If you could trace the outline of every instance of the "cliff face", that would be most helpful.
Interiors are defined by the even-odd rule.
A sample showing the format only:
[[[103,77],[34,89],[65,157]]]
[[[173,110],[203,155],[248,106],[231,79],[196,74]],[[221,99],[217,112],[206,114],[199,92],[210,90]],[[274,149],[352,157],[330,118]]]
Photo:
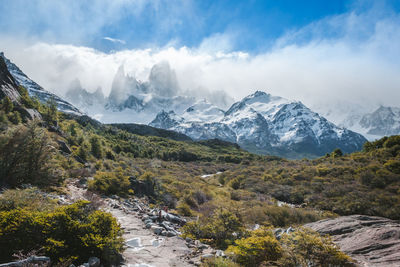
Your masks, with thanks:
[[[1,56],[0,59],[0,99],[1,99],[6,96],[13,102],[15,103],[19,103],[20,93],[19,95],[18,88],[18,84],[8,70],[7,66],[3,58]]]

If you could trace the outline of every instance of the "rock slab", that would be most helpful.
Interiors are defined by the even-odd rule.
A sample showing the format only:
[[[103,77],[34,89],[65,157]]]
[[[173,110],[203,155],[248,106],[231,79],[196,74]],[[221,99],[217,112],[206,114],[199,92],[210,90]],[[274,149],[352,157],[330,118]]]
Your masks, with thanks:
[[[344,252],[357,261],[359,266],[369,266],[385,267],[400,266],[400,222],[380,217],[360,215],[353,215],[349,216],[344,216],[333,219],[327,219],[304,225],[322,234],[327,234],[331,235],[333,240],[340,248]]]

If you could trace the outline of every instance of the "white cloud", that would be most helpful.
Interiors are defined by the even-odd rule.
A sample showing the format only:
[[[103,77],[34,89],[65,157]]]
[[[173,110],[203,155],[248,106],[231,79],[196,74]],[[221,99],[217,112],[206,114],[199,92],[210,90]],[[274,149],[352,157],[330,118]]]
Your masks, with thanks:
[[[126,44],[126,41],[119,39],[108,37],[103,37],[103,39],[109,41],[113,43]]]
[[[365,106],[388,105],[399,105],[400,92],[400,17],[396,14],[378,15],[371,11],[361,12],[352,12],[323,19],[296,31],[290,32],[278,40],[272,50],[252,55],[242,51],[231,51],[235,36],[223,34],[216,34],[204,40],[198,47],[190,48],[184,46],[179,48],[167,47],[152,49],[125,50],[111,53],[104,53],[90,48],[46,43],[26,44],[21,48],[3,38],[0,42],[0,47],[29,75],[49,90],[63,94],[71,81],[78,78],[84,87],[92,92],[101,86],[105,94],[109,93],[113,77],[121,64],[125,65],[125,71],[141,80],[147,80],[150,69],[154,64],[167,60],[176,73],[179,84],[183,91],[189,90],[196,94],[211,97],[215,91],[224,91],[237,100],[257,90],[262,90],[292,99],[300,100],[309,105],[316,106],[322,103],[333,104],[347,101]]]

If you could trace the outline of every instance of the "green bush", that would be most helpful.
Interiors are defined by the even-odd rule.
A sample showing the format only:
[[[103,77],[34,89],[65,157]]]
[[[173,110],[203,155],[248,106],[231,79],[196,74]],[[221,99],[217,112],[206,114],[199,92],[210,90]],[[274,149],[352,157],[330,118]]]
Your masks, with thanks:
[[[282,248],[279,242],[275,237],[271,231],[266,229],[260,229],[252,232],[250,237],[245,238],[241,239],[235,241],[235,245],[229,246],[227,252],[234,254],[234,260],[244,266],[258,266],[262,263],[266,263],[275,261],[279,259],[282,255]]]
[[[329,236],[322,236],[311,230],[305,228],[301,228],[290,234],[285,234],[280,241],[284,250],[282,258],[278,260],[278,266],[310,266],[310,262],[312,266],[354,266],[350,257],[340,251],[336,245],[332,241]]]
[[[122,230],[116,220],[111,214],[95,210],[85,201],[81,201],[74,204],[58,208],[51,212],[38,211],[34,211],[26,209],[16,209],[0,212],[0,261],[5,262],[12,260],[12,255],[17,252],[28,253],[34,250],[40,251],[45,255],[50,257],[54,263],[67,262],[72,260],[75,263],[81,263],[87,260],[91,256],[95,256],[100,258],[103,264],[108,265],[119,262],[119,255],[123,250]]]
[[[103,149],[101,144],[100,139],[97,135],[95,135],[90,138],[91,147],[91,151],[94,156],[99,159],[100,158],[102,158],[104,153],[103,154]]]
[[[129,194],[130,184],[129,177],[123,174],[122,169],[119,169],[114,172],[97,172],[95,175],[93,180],[89,181],[89,187],[88,185],[89,190],[95,191],[107,195],[120,195],[124,196]]]
[[[303,267],[310,266],[353,266],[350,258],[338,249],[328,236],[322,236],[312,230],[306,229],[297,229],[292,233],[283,235],[280,240],[277,240],[272,231],[266,228],[262,228],[251,232],[249,236],[235,241],[234,245],[229,246],[226,252],[231,253],[234,260],[244,266],[299,266]]]
[[[0,135],[0,185],[6,185],[14,187],[26,184],[48,186],[60,183],[59,177],[54,175],[54,169],[51,161],[55,152],[54,145],[45,129],[39,127],[36,122],[31,122],[26,126],[18,126],[11,128],[5,133]]]
[[[240,265],[227,258],[217,257],[209,259],[205,259],[201,266],[202,267],[240,267]]]
[[[14,209],[24,209],[36,211],[49,211],[54,210],[57,205],[55,200],[51,200],[45,196],[39,189],[35,188],[23,189],[25,190],[17,189],[13,189],[5,190],[0,196],[0,211],[10,211]]]
[[[214,211],[212,216],[208,218],[203,218],[199,221],[187,223],[182,229],[183,235],[185,237],[189,237],[193,239],[199,239],[203,242],[210,244],[222,249],[226,249],[236,238],[236,236],[241,235],[244,231],[243,223],[241,221],[235,214],[225,209],[218,209]]]

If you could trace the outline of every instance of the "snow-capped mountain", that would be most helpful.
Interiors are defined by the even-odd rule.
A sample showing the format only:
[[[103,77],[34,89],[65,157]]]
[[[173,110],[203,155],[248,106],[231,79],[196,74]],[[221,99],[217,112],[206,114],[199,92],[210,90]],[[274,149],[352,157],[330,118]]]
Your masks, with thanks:
[[[0,55],[4,60],[9,71],[15,80],[18,85],[22,85],[27,89],[30,96],[34,96],[38,98],[42,103],[46,103],[51,97],[56,101],[58,105],[58,109],[63,112],[79,115],[83,115],[78,109],[68,102],[56,95],[43,89],[42,87],[32,80],[19,69],[16,65],[6,58],[3,52],[0,52]]]
[[[372,135],[378,138],[383,136],[396,135],[400,134],[400,108],[380,106],[378,109],[371,113],[367,114],[362,117],[359,123],[361,127],[368,135]]]
[[[91,116],[105,123],[127,123],[131,122],[148,124],[160,110],[172,110],[181,113],[187,108],[195,103],[196,99],[190,96],[186,96],[178,93],[180,89],[174,72],[170,67],[168,63],[162,62],[153,66],[149,75],[148,81],[143,82],[125,73],[123,65],[120,66],[113,80],[110,94],[105,98],[100,89],[93,93],[88,92],[82,88],[78,80],[72,83],[69,90],[66,95],[67,99],[76,105],[82,110]]]
[[[178,116],[174,111],[166,112],[162,110],[150,124],[152,126],[177,131],[185,134],[196,140],[215,138],[237,143],[244,148],[257,153],[265,153],[293,158],[299,158],[305,156],[320,156],[339,148],[346,153],[360,150],[366,139],[361,135],[335,125],[311,110],[300,102],[291,101],[281,97],[273,96],[264,92],[259,91],[233,104],[226,113],[206,102],[197,103]]]
[[[314,106],[313,109],[318,111],[331,121],[340,126],[362,134],[366,138],[371,141],[382,138],[383,136],[398,135],[400,134],[400,108],[396,107],[380,106],[372,104],[366,104],[362,105],[354,103],[349,103],[343,102],[335,104],[333,107],[327,109],[327,105],[323,106]]]

